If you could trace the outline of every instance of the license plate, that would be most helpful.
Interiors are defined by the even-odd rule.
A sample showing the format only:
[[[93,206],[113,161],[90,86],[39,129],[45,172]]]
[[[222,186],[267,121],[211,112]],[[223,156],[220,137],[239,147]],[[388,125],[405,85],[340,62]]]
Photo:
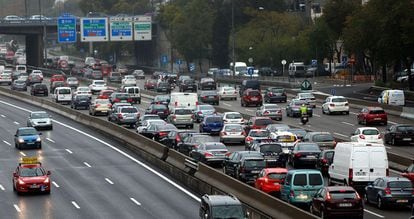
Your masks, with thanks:
[[[257,99],[259,98],[253,98],[250,100],[255,101],[259,100]]]
[[[316,157],[317,156],[309,155],[306,157],[310,159],[315,159]]]
[[[381,120],[381,118],[374,118],[374,120]]]
[[[105,111],[102,111],[102,113],[107,113],[106,109]]]
[[[30,188],[39,188],[40,186],[41,185],[37,185],[33,184],[35,185],[31,185]]]
[[[398,200],[395,202],[400,203],[408,203],[408,200]]]
[[[339,207],[352,207],[352,203],[339,203]]]
[[[30,145],[34,144],[34,142],[27,142],[28,145]]]
[[[123,103],[128,101],[127,100],[122,100],[119,102]]]
[[[366,172],[355,172],[355,175],[358,176],[365,176],[366,174]]]
[[[403,141],[411,141],[413,139],[411,138],[403,138]]]
[[[214,96],[210,96],[207,98],[211,99],[214,99]]]
[[[259,173],[261,171],[255,170],[253,171],[250,172],[252,173]]]

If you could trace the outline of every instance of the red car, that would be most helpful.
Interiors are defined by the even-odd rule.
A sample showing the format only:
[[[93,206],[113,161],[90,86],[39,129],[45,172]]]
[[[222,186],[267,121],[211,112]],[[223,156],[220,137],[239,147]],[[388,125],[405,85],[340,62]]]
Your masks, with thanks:
[[[52,76],[50,80],[50,82],[51,84],[56,81],[60,81],[65,82],[65,80],[64,76],[59,74],[59,75],[56,74]]]
[[[36,192],[40,192],[49,194],[51,190],[50,183],[50,171],[46,171],[38,161],[36,157],[23,157],[21,162],[13,174],[13,178],[12,180],[13,184],[13,188],[18,194],[23,193]]]
[[[380,107],[366,107],[361,110],[361,111],[357,116],[358,124],[362,124],[366,125],[371,124],[380,124],[387,125],[387,113]]]
[[[414,164],[412,164],[400,175],[407,178],[413,183],[414,183]]]
[[[97,98],[98,99],[109,99],[109,98],[114,91],[115,90],[104,90],[100,91],[100,92]]]
[[[262,106],[263,104],[263,99],[260,90],[258,90],[248,89],[244,91],[241,97],[241,106],[250,106],[248,105]]]
[[[109,73],[113,71],[113,69],[112,65],[106,64],[102,64],[101,71],[104,77],[109,75]]]
[[[258,177],[255,182],[255,187],[260,190],[266,193],[273,195],[277,197],[280,196],[281,186],[284,182],[286,175],[288,171],[286,168],[264,168],[260,173]]]
[[[246,133],[247,133],[252,129],[265,129],[269,124],[273,124],[273,120],[271,118],[267,117],[250,117],[250,118],[246,126],[245,125]]]
[[[157,81],[152,79],[149,79],[148,81],[147,79],[144,85],[144,89],[148,90],[153,89],[155,89],[157,84]]]

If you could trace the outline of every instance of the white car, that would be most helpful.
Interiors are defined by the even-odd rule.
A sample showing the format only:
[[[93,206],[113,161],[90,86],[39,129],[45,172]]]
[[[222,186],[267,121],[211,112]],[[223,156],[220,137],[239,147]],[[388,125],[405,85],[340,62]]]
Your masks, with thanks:
[[[52,130],[53,128],[51,117],[47,112],[43,111],[34,111],[36,112],[31,112],[29,116],[27,121],[27,125],[28,127],[41,128],[46,128]]]
[[[296,135],[290,132],[286,131],[282,131],[278,132],[271,132],[270,134],[270,138],[273,139],[277,140],[282,147],[282,149],[283,153],[288,154],[292,151],[296,143],[299,141]]]
[[[349,114],[349,104],[346,98],[342,96],[330,96],[329,98],[328,96],[322,105],[322,113],[325,114],[340,113],[344,113]]]
[[[143,130],[147,128],[152,124],[159,124],[164,125],[168,124],[167,122],[161,119],[156,119],[152,120],[146,120],[141,123],[141,125],[137,127],[137,132],[139,133],[143,132]]]
[[[368,143],[372,143],[383,144],[383,139],[382,135],[378,129],[374,127],[359,127],[361,128],[357,128],[354,133],[353,132],[350,138],[352,142]]]
[[[4,73],[4,72],[0,74],[0,85],[4,83],[9,84],[7,85],[11,85],[12,81],[11,73]]]
[[[244,130],[243,125],[239,124],[225,124],[219,134],[220,138],[220,142],[225,143],[239,143],[244,144],[245,142],[245,140],[246,134]]]
[[[89,87],[79,86],[81,87],[77,87],[77,88],[73,94],[76,95],[87,95],[91,98],[92,97],[92,93],[90,88]]]
[[[31,74],[40,76],[42,79],[44,78],[43,74],[41,70],[33,70]]]
[[[93,95],[95,92],[99,92],[103,90],[107,90],[108,88],[105,81],[103,80],[93,80],[91,84],[90,83],[89,88],[91,91]]]
[[[224,87],[220,87],[218,93],[220,100],[228,99],[233,100],[237,100],[237,92],[235,88],[233,87],[226,86]]]
[[[298,99],[306,101],[309,105],[310,106],[314,108],[316,107],[316,100],[315,96],[311,93],[298,93],[296,97],[294,98],[297,99]]]
[[[223,120],[224,124],[241,124],[241,125],[245,124],[245,121],[242,115],[238,112],[225,112],[223,115]]]
[[[136,86],[137,83],[136,79],[134,75],[125,75],[123,79],[122,80],[122,85],[127,86]]]

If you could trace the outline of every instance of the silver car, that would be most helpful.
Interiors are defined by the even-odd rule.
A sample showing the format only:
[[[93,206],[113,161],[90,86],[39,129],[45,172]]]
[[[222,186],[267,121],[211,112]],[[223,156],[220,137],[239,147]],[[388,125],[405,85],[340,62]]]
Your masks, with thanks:
[[[225,124],[223,128],[220,132],[220,142],[225,143],[229,142],[234,143],[239,143],[244,144],[246,135],[242,125],[240,124]]]
[[[37,129],[43,128],[52,130],[53,128],[51,117],[47,112],[43,111],[34,111],[36,112],[31,112],[28,118],[27,122],[27,126],[29,127],[33,127]]]
[[[175,110],[174,108],[168,117],[167,116],[167,121],[172,124],[176,126],[184,126],[192,129],[194,126],[194,115],[191,109],[185,108],[175,108]]]
[[[270,119],[282,120],[282,109],[276,104],[263,104],[261,107],[257,108],[256,115],[257,116],[264,116],[272,118]]]

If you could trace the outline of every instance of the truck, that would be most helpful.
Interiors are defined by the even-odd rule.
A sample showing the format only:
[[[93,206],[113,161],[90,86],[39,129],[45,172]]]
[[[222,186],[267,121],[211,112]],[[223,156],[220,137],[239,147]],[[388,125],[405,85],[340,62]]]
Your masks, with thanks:
[[[243,75],[247,72],[247,64],[244,62],[235,62],[235,65],[233,69],[233,63],[234,62],[230,63],[230,69],[234,71],[234,75],[236,76]]]

